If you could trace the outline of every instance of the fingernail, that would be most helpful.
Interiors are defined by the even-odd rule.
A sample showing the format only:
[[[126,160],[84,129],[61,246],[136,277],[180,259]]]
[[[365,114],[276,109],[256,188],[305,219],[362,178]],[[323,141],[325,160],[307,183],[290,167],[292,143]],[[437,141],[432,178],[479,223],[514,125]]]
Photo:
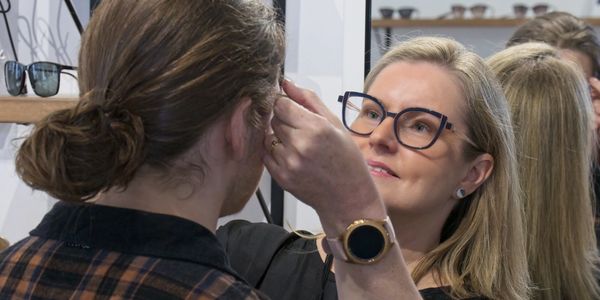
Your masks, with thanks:
[[[287,76],[284,80],[285,83],[289,85],[296,86],[295,82],[289,78]]]

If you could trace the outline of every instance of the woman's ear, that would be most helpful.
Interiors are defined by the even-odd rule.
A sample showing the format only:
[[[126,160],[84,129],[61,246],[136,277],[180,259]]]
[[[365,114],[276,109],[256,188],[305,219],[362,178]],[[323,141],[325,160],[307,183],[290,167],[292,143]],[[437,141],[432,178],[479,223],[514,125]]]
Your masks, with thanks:
[[[459,185],[465,190],[465,196],[470,194],[474,192],[477,188],[487,180],[491,174],[494,167],[494,159],[489,153],[485,153],[480,155],[470,163],[470,167],[467,173]]]
[[[240,160],[244,158],[248,149],[248,137],[250,133],[250,129],[247,120],[248,112],[250,109],[252,102],[249,97],[243,97],[235,107],[231,113],[225,131],[225,139],[233,159]]]

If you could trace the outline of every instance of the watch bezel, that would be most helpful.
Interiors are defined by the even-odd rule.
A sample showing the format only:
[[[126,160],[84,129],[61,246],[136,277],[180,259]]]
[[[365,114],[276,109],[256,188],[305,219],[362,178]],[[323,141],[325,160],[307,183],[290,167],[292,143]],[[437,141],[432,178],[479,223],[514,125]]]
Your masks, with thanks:
[[[345,254],[350,262],[361,264],[372,264],[377,262],[381,260],[387,253],[393,244],[394,243],[391,239],[389,230],[386,227],[387,220],[379,220],[361,219],[355,221],[348,226],[342,237],[342,242]],[[369,226],[375,228],[381,235],[383,239],[384,243],[382,248],[376,256],[367,259],[356,256],[352,251],[349,245],[349,241],[352,234],[358,229],[365,226]]]

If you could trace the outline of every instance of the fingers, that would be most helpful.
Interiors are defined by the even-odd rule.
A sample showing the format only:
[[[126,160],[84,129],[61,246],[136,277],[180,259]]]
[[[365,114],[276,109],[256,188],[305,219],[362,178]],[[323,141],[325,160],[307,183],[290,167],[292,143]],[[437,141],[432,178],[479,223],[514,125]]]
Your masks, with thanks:
[[[591,88],[591,91],[592,99],[596,99],[600,97],[600,80],[597,79],[593,77],[588,80]]]
[[[294,101],[305,108],[314,113],[321,114],[326,107],[317,95],[313,92],[309,90],[301,88],[297,86],[291,81],[286,79],[283,83],[282,87],[285,93]]]
[[[588,81],[591,86],[596,92],[600,92],[600,80],[596,79],[598,78],[591,77]]]
[[[594,98],[593,97],[592,104],[594,109],[595,123],[595,129],[598,131],[600,128],[600,99]]]
[[[309,111],[325,119],[338,128],[342,130],[343,125],[339,118],[334,114],[314,92],[310,90],[301,88],[297,86],[292,82],[286,79],[282,85],[284,90],[290,99]]]
[[[286,97],[281,97],[276,100],[274,107],[274,116],[273,120],[277,120],[286,125],[293,128],[300,128],[306,125],[311,123],[317,115],[309,111],[301,106],[290,99]]]
[[[273,179],[279,183],[281,182],[281,178],[283,173],[283,169],[278,162],[276,162],[274,158],[269,155],[267,155],[263,157],[263,162]]]
[[[271,127],[273,131],[273,134],[278,137],[283,141],[289,141],[292,136],[294,136],[294,132],[297,129],[293,127],[284,122],[277,118],[273,118],[271,121]]]

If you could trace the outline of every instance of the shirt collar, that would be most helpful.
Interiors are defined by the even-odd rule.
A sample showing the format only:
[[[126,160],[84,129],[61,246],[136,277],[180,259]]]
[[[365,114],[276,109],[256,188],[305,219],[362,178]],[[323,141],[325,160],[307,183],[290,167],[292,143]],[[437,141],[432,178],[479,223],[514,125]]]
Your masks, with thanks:
[[[147,256],[188,261],[216,268],[240,278],[231,268],[225,252],[213,233],[201,225],[192,221],[169,215],[151,213],[137,210],[92,204],[75,204],[59,202],[53,208],[30,234],[34,236],[63,241],[69,246],[77,247],[85,249],[102,249],[142,256]]]

